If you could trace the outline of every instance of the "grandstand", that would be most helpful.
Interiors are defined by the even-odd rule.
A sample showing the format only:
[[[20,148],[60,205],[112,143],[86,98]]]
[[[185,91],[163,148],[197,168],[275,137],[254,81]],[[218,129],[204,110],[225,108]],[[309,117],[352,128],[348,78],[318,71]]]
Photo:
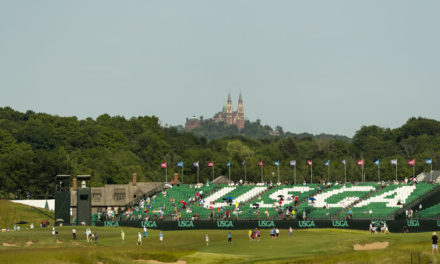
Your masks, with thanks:
[[[130,206],[118,216],[120,220],[147,220],[220,219],[241,219],[245,220],[254,219],[305,219],[309,220],[314,219],[393,219],[397,213],[423,200],[427,193],[438,192],[440,185],[422,182],[417,184],[411,183],[381,183],[315,184],[293,185],[235,185],[231,184],[189,185],[171,186],[142,200],[136,205]],[[419,217],[435,217],[440,215],[440,203],[420,211]]]

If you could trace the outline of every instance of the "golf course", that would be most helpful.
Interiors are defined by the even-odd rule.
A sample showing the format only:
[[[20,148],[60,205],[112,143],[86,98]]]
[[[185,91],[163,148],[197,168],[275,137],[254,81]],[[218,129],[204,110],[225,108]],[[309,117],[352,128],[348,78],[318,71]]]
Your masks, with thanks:
[[[86,227],[77,227],[77,240],[72,239],[72,227],[60,227],[56,236],[51,235],[51,228],[41,228],[37,227],[33,230],[27,229],[0,233],[0,257],[1,263],[158,263],[162,262],[195,263],[410,263],[412,252],[415,263],[420,253],[421,263],[436,262],[438,258],[432,257],[430,241],[431,233],[387,234],[371,234],[365,231],[322,229],[294,230],[293,235],[288,236],[288,230],[280,230],[280,238],[270,238],[268,230],[262,230],[261,241],[250,241],[247,235],[247,230],[232,230],[232,244],[227,244],[227,237],[228,231],[221,230],[164,231],[164,242],[159,243],[159,230],[148,230],[148,239],[143,238],[142,245],[137,245],[137,234],[144,230],[133,228],[123,228],[126,236],[124,243],[121,239],[121,228],[107,227],[90,227],[93,233],[97,232],[99,238],[96,245],[94,240],[87,243],[85,233]],[[206,247],[205,240],[205,232],[210,236],[210,244]]]

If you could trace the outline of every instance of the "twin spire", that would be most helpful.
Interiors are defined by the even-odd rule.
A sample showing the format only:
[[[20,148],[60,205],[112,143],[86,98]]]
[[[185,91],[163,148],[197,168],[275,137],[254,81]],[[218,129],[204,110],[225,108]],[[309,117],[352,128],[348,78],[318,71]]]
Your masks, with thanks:
[[[232,114],[232,104],[231,95],[229,91],[228,96],[227,102],[223,107],[223,112],[231,112]],[[238,106],[238,112],[243,112],[243,101],[241,91],[239,95]],[[228,109],[229,108],[231,109]]]

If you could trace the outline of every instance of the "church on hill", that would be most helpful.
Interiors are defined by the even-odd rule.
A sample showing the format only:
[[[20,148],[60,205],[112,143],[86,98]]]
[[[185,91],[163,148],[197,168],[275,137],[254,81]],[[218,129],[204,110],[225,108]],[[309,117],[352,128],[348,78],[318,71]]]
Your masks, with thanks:
[[[240,93],[237,107],[237,111],[233,111],[233,107],[230,93],[229,92],[227,103],[223,107],[222,111],[215,114],[212,119],[214,122],[218,123],[222,122],[228,125],[235,125],[240,132],[243,129],[245,125],[244,110],[244,106],[241,93]],[[186,118],[185,129],[187,130],[191,130],[195,128],[200,126],[200,120],[196,118],[187,119]]]

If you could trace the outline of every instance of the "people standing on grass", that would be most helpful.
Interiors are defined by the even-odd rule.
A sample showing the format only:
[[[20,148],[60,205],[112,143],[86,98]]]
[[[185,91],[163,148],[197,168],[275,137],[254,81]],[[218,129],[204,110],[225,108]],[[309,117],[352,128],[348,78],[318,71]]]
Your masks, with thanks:
[[[433,232],[432,239],[432,253],[434,253],[434,250],[437,254],[438,252],[438,237],[436,233],[437,232]]]
[[[256,229],[256,233],[257,241],[260,241],[260,237],[261,233],[259,229],[257,227]]]
[[[289,237],[292,236],[293,232],[293,229],[290,225],[289,230]]]
[[[145,236],[145,238],[148,238],[147,228],[145,227],[144,226],[144,231],[142,236]]]
[[[279,236],[279,230],[277,227],[275,230],[275,234],[278,239]]]
[[[253,231],[250,229],[249,228],[248,235],[250,242],[252,239],[252,235]]]
[[[161,243],[163,243],[163,235],[162,230],[159,235],[160,244]]]
[[[228,234],[228,244],[232,244],[232,235],[230,231]]]
[[[87,242],[89,242],[89,229],[87,229],[85,230],[86,238]]]
[[[142,236],[140,232],[138,232],[138,236],[137,245],[142,245]]]
[[[205,234],[205,239],[206,245],[208,248],[209,244],[209,238],[208,234]]]
[[[121,230],[121,243],[124,243],[125,241],[125,234],[123,230]]]
[[[73,240],[76,240],[77,236],[76,235],[76,229],[74,228],[73,227],[72,232]]]
[[[94,236],[95,244],[98,244],[98,235],[96,231],[95,230]]]

